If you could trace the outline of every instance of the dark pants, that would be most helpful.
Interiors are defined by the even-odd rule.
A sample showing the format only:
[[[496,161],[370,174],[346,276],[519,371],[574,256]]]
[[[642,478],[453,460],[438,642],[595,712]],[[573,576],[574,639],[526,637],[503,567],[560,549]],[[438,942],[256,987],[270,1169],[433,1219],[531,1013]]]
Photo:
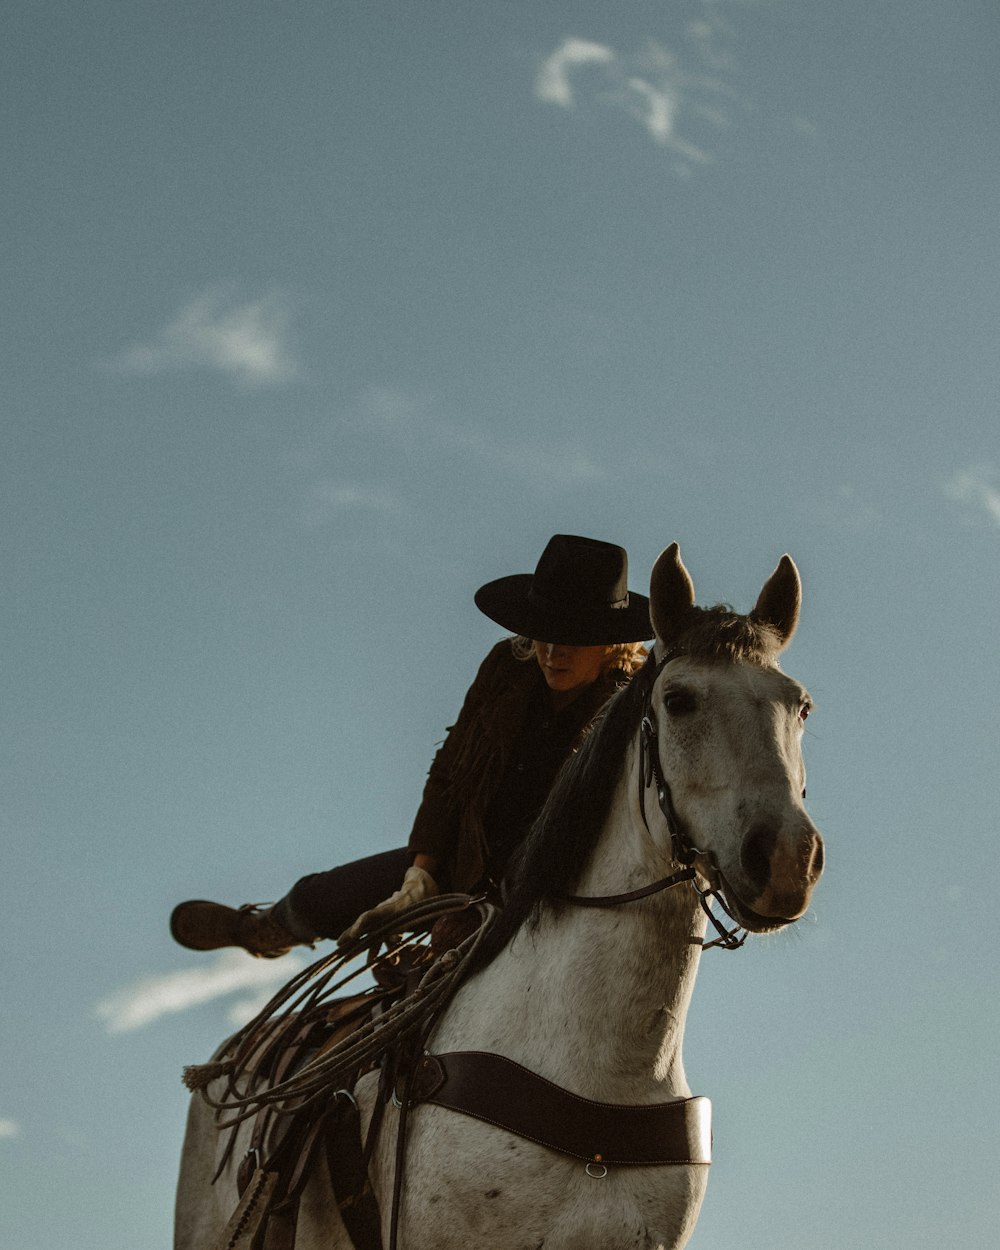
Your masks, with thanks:
[[[405,847],[370,856],[324,872],[311,874],[299,880],[287,895],[274,906],[275,917],[291,932],[306,942],[318,937],[336,938],[356,920],[361,913],[382,902],[399,888],[412,859],[411,853]]]

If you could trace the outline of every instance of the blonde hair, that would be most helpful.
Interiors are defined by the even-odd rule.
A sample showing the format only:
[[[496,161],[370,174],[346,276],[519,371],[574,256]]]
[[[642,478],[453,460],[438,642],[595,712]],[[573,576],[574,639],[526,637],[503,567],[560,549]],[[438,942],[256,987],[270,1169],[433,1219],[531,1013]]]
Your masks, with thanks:
[[[643,664],[648,653],[643,642],[626,642],[606,645],[602,671],[619,668],[630,676]],[[519,635],[510,639],[511,650],[515,658],[522,661],[535,659],[534,645],[535,640]]]

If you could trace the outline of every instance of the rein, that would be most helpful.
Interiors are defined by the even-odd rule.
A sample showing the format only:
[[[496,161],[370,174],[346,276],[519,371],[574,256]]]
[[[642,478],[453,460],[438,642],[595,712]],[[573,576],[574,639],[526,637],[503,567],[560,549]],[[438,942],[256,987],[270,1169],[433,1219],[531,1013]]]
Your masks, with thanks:
[[[747,934],[729,911],[719,891],[709,886],[703,890],[698,883],[696,871],[691,865],[696,856],[710,854],[694,846],[682,825],[673,803],[671,791],[660,761],[657,743],[657,725],[652,706],[652,692],[658,677],[669,662],[684,653],[672,648],[658,662],[651,651],[636,680],[642,684],[642,710],[639,735],[640,757],[639,782],[639,805],[644,824],[649,828],[645,805],[646,789],[655,782],[658,804],[667,826],[674,860],[686,867],[668,876],[631,892],[601,896],[563,896],[560,901],[583,907],[612,907],[637,901],[690,881],[702,908],[719,936],[707,943],[692,938],[706,950],[713,947],[734,951],[744,944]],[[721,922],[712,909],[714,900],[733,924],[731,929]]]

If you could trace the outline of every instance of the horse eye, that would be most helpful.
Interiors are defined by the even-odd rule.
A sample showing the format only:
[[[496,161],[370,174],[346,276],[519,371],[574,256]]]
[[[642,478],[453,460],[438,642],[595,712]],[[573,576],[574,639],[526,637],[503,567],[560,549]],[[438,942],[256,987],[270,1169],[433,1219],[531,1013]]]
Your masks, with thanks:
[[[669,689],[664,693],[663,700],[664,707],[668,714],[675,716],[690,714],[695,708],[695,700],[691,692],[681,689]]]
[[[808,718],[814,706],[809,701],[804,701],[799,707],[798,716],[799,720],[804,723]]]

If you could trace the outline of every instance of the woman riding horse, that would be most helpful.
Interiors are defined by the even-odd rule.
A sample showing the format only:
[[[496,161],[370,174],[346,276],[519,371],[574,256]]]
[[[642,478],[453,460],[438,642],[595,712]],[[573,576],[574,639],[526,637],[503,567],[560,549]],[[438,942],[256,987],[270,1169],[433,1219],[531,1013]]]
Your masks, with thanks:
[[[500,917],[433,960],[415,992],[364,1023],[366,1038],[322,1047],[287,1079],[269,1080],[260,1059],[284,1057],[281,1043],[294,1037],[301,1050],[303,1017],[341,988],[340,967],[376,938],[366,938],[297,975],[260,1015],[189,1077],[199,1094],[190,1107],[176,1202],[176,1250],[256,1244],[263,1221],[288,1244],[293,1200],[301,1194],[293,1237],[297,1250],[347,1250],[361,1217],[390,1250],[517,1250],[545,1244],[546,1250],[679,1250],[689,1241],[705,1191],[712,1144],[708,1099],[692,1096],[682,1055],[686,1018],[703,949],[740,947],[743,938],[712,913],[713,900],[747,932],[777,932],[805,915],[823,866],[823,841],[804,806],[803,733],[812,705],[808,693],[778,663],[798,624],[802,585],[793,561],[784,555],[746,617],[724,606],[701,608],[675,542],[652,565],[649,610],[656,642],[641,672],[611,698],[578,752],[567,761],[508,874],[510,888]],[[283,1138],[256,1123],[256,1108],[269,1108],[291,1125],[302,1111],[310,1143],[332,1126],[338,1139],[317,1149],[329,1165],[284,1166]],[[375,1053],[404,1035],[413,1052],[369,1068]],[[534,662],[517,671],[533,673],[545,708],[553,689]],[[533,592],[563,602],[559,587],[535,573]],[[454,780],[478,779],[476,753]],[[373,932],[387,937],[400,920],[392,915]],[[603,645],[575,633],[569,645]],[[513,750],[495,774],[502,779],[517,753]],[[345,1125],[356,1149],[340,1148]],[[544,631],[510,620],[536,637]],[[710,921],[720,936],[705,941]]]
[[[201,951],[234,945],[268,959],[285,953],[292,945],[351,935],[441,891],[497,890],[508,861],[538,813],[564,760],[578,747],[591,722],[616,689],[625,684],[646,657],[642,641],[652,637],[647,597],[628,590],[627,551],[616,545],[572,535],[555,535],[547,544],[533,574],[510,575],[485,584],[474,597],[481,612],[516,635],[493,646],[480,668],[458,717],[432,763],[408,845],[303,878],[275,906],[234,908],[198,899],[179,904],[171,915],[171,932],[180,945]]]

